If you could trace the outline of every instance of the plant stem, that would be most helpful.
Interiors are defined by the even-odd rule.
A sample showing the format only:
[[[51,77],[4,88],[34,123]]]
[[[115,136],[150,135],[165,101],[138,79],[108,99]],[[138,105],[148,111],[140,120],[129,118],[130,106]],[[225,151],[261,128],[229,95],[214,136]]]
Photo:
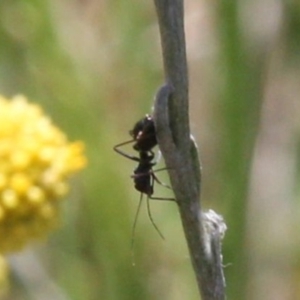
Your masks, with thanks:
[[[166,84],[160,88],[156,96],[154,111],[154,118],[158,143],[169,171],[171,182],[179,209],[186,238],[200,293],[203,300],[225,300],[225,283],[222,266],[221,243],[226,227],[221,217],[212,211],[203,214],[199,201],[201,177],[197,147],[190,135],[188,107],[188,82],[183,19],[183,0],[154,0],[158,16],[163,54]]]

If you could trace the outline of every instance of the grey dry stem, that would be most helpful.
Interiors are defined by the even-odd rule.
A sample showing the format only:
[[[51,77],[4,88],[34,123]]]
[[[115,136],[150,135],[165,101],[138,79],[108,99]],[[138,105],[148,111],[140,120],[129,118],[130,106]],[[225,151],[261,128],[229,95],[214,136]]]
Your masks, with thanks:
[[[203,300],[225,300],[225,284],[222,267],[221,240],[225,227],[222,218],[211,211],[206,214],[202,214],[199,200],[201,179],[200,172],[200,164],[196,145],[190,135],[188,108],[188,81],[183,18],[183,2],[179,0],[154,0],[158,17],[163,55],[166,84],[160,88],[156,96],[153,116],[155,124],[158,143],[169,171],[171,182],[179,209],[188,246],[200,293]]]

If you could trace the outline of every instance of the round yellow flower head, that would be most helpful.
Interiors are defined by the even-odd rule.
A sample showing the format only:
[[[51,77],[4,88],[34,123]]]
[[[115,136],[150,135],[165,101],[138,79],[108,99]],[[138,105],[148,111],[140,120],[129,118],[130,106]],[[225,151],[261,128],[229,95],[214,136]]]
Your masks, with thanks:
[[[84,146],[82,142],[69,143],[66,137],[58,128],[54,126],[49,118],[43,114],[42,109],[37,105],[29,104],[24,96],[16,96],[12,99],[8,100],[0,96],[0,253],[4,253],[19,250],[30,240],[46,236],[58,224],[59,218],[59,199],[68,193],[68,177],[85,166],[86,160],[83,154]]]

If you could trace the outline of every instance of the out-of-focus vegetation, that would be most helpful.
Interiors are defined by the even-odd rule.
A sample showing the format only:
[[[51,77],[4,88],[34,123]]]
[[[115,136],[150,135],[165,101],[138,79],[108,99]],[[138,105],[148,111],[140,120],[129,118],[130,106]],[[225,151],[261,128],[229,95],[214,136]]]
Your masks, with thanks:
[[[148,219],[145,204],[138,220],[133,251],[130,247],[132,225],[139,195],[134,189],[130,175],[136,164],[117,155],[111,148],[116,144],[129,139],[128,131],[139,118],[151,111],[152,97],[163,80],[163,74],[157,22],[152,1],[80,0],[74,1],[44,0],[0,0],[0,93],[8,97],[21,93],[43,106],[55,123],[66,131],[70,138],[85,141],[89,163],[85,171],[73,181],[72,191],[65,207],[63,227],[53,234],[46,245],[32,247],[33,256],[39,264],[26,264],[29,255],[20,253],[11,270],[10,287],[6,281],[2,299],[31,299],[38,287],[27,278],[43,271],[45,276],[39,278],[39,291],[46,298],[55,290],[64,299],[144,299],[195,299],[199,298],[175,204],[151,201],[151,208],[155,221],[166,237],[166,241],[161,240]],[[203,208],[212,208],[225,217],[228,229],[224,242],[224,260],[228,299],[282,300],[299,298],[300,259],[299,218],[299,178],[300,12],[299,1],[226,1],[216,2],[191,0],[185,2],[185,21],[190,80],[190,92],[191,128],[198,142],[203,165]],[[170,196],[170,192],[156,186],[156,194]],[[160,173],[162,180],[167,181],[166,175]]]

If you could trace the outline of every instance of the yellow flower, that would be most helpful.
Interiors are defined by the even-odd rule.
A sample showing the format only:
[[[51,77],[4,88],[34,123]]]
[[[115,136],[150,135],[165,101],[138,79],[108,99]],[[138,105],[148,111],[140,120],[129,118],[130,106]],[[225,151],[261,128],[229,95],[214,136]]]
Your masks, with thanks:
[[[58,199],[66,195],[68,191],[68,177],[86,166],[86,159],[83,154],[84,146],[82,142],[69,143],[65,134],[52,124],[51,120],[46,116],[38,105],[29,104],[24,96],[16,96],[10,100],[0,96],[0,253],[5,253],[22,249],[30,240],[46,236],[49,231],[53,230],[59,221],[59,203]]]

